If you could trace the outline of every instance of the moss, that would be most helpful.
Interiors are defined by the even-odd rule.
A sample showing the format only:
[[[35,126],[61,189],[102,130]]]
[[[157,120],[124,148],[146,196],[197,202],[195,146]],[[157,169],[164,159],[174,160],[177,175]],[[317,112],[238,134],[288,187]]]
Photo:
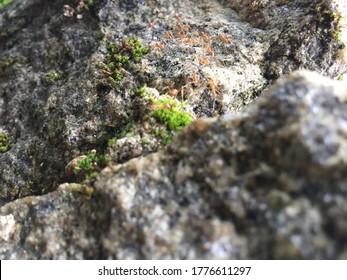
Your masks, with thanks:
[[[125,55],[124,56],[120,54],[115,54],[113,57],[116,62],[117,65],[120,66],[122,66],[126,64],[129,60],[130,59],[129,56]],[[114,62],[110,62],[113,64],[111,65],[115,65],[115,63]]]
[[[142,145],[143,144],[147,144],[148,143],[148,139],[146,137],[142,137],[141,140]]]
[[[84,182],[84,185],[91,185],[96,179],[99,175],[99,172],[93,172],[91,173],[86,175]],[[93,193],[93,190],[92,191]]]
[[[116,137],[114,137],[108,140],[108,147],[111,147],[117,142],[118,138]]]
[[[128,40],[123,41],[120,45],[112,42],[108,44],[107,49],[107,53],[103,62],[99,64],[99,67],[103,73],[107,78],[106,82],[102,83],[112,88],[119,86],[121,82],[123,77],[123,73],[125,73],[129,63],[132,62],[138,63],[144,54],[149,53],[150,49],[147,47],[142,45],[141,41],[137,37],[133,37]]]
[[[0,8],[4,7],[8,5],[13,1],[11,0],[0,0]]]
[[[142,87],[134,90],[133,93],[135,96],[144,97],[146,92],[146,85],[145,85]]]
[[[132,37],[127,43],[126,41],[124,47],[128,50],[130,46],[130,52],[135,62],[138,62],[142,56],[148,53],[149,53],[150,49],[147,47],[142,45],[139,39],[135,37]]]
[[[58,72],[55,70],[51,70],[45,74],[45,78],[44,79],[45,83],[50,84],[51,84],[58,80],[62,78],[62,73]]]
[[[344,18],[343,16],[339,16],[337,20],[336,27],[336,31],[334,33],[334,37],[339,43],[344,44],[343,39],[342,41],[342,36],[343,22]]]
[[[9,37],[10,33],[11,32],[7,29],[0,31],[0,37]]]
[[[316,8],[316,11],[318,16],[318,20],[324,27],[325,28],[329,30],[332,36],[338,43],[343,44],[344,44],[343,40],[342,39],[342,33],[343,23],[344,17],[342,16],[338,13],[333,12],[327,7],[321,5]]]
[[[116,83],[118,86],[122,80],[122,75],[120,71],[118,70],[116,70],[114,72],[113,79]]]
[[[161,130],[157,129],[156,129],[153,134],[157,137],[160,138],[163,144],[166,145],[170,144],[173,138],[173,134],[174,135],[172,132],[162,129]]]
[[[112,138],[108,140],[108,147],[112,147],[114,143],[115,144],[116,143],[118,139],[120,139],[124,138],[131,129],[133,125],[131,122],[128,122],[117,135],[117,136]]]
[[[109,160],[110,159],[106,156],[108,155],[103,155],[97,156],[95,150],[93,150],[84,158],[78,161],[74,169],[74,173],[77,174],[83,172],[87,175],[89,175],[93,173],[93,172],[100,171],[100,169],[106,165]]]
[[[155,110],[153,113],[153,117],[160,123],[165,125],[169,130],[173,131],[177,131],[181,129],[185,126],[189,124],[192,120],[191,116],[187,113],[179,109],[179,104],[174,98],[165,96],[162,100],[152,100],[155,105]]]
[[[152,115],[158,123],[165,125],[167,130],[156,130],[155,135],[159,137],[165,146],[171,143],[173,137],[175,132],[181,129],[192,122],[192,117],[187,113],[181,110],[180,107],[182,104],[178,102],[175,98],[166,96],[160,100],[151,100],[154,104],[154,111]]]
[[[87,172],[93,169],[94,169],[94,165],[96,161],[96,157],[95,154],[91,153],[90,152],[87,157],[82,159],[77,163],[75,168],[74,171],[76,174],[82,171],[86,171]]]
[[[94,189],[93,185],[101,170],[107,165],[110,160],[109,156],[103,154],[98,156],[95,150],[92,150],[87,156],[79,160],[74,167],[73,171],[75,175],[76,182],[80,182],[77,184],[73,183],[69,185],[69,189],[73,192],[81,193],[86,199],[90,199],[94,193]]]
[[[122,131],[118,134],[117,138],[120,139],[125,137],[128,132],[129,132],[132,127],[132,123],[130,122],[128,123],[123,127]]]
[[[110,161],[110,157],[106,154],[97,155],[95,150],[90,151],[88,155],[77,162],[75,167],[74,167],[73,171],[76,175],[77,181],[82,182],[82,185],[92,185],[95,181],[100,172],[103,168],[107,166],[108,162]]]
[[[7,67],[13,65],[15,63],[15,59],[11,58],[7,58],[7,59],[0,60],[0,67]]]
[[[13,145],[12,141],[10,140],[7,132],[0,132],[0,153],[4,153],[11,149]]]
[[[88,9],[94,5],[94,0],[87,0],[86,3],[86,7],[85,5],[86,9]]]
[[[165,109],[159,109],[154,112],[153,115],[157,121],[163,124],[165,124],[168,129],[173,131],[177,131],[181,129],[185,126],[189,124],[192,120],[189,114],[187,113],[172,109],[168,109],[164,108]]]
[[[179,102],[175,97],[168,95],[163,95],[159,97],[155,97],[150,91],[147,93],[146,85],[133,91],[134,98],[140,98],[142,105],[146,107],[140,119],[141,122],[149,122],[149,124],[153,121],[154,123],[158,123],[166,128],[161,129],[155,128],[150,130],[153,135],[161,140],[162,143],[166,145],[170,143],[175,133],[180,130],[187,125],[192,122],[192,119],[189,113],[188,113],[183,110],[184,106],[184,102]],[[144,144],[146,140],[141,139],[142,143]],[[147,105],[149,100],[150,106]]]

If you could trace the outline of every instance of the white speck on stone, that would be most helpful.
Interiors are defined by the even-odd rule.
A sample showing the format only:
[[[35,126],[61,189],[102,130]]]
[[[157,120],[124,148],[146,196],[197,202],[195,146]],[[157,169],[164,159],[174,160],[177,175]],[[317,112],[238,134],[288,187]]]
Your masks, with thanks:
[[[300,210],[299,209],[298,207],[291,206],[287,206],[289,207],[286,207],[285,212],[288,216],[292,218],[298,215]]]
[[[211,252],[215,258],[219,259],[223,259],[228,258],[228,253],[231,249],[232,251],[232,246],[227,238],[221,238],[221,239],[214,242],[210,245],[210,248]]]

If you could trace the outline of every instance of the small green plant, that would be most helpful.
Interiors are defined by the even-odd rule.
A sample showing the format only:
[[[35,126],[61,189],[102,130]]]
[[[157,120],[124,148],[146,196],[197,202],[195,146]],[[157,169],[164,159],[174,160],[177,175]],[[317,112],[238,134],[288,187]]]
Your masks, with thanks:
[[[146,85],[144,85],[144,86],[140,88],[134,89],[133,94],[135,96],[144,97],[146,92]]]
[[[118,141],[116,140],[120,139],[124,138],[131,129],[133,125],[131,122],[128,122],[118,134],[117,136],[112,138],[108,140],[108,147],[111,147]],[[131,133],[135,133],[137,132],[133,132]],[[137,135],[135,134],[136,135],[131,135],[133,136]]]
[[[13,145],[12,141],[10,140],[7,132],[0,132],[0,153],[4,153],[11,149]]]
[[[97,156],[96,151],[92,150],[93,151],[89,152],[87,156],[79,160],[74,168],[73,172],[77,175],[81,175],[82,179],[89,181],[96,178],[98,173],[102,168],[106,166],[110,159],[107,155],[101,155]]]
[[[339,43],[344,44],[342,37],[342,33],[344,17],[343,16],[339,16],[337,20],[336,27],[336,31],[335,29],[334,36],[335,38]]]
[[[183,104],[179,102],[173,97],[165,95],[159,99],[152,97],[150,97],[152,104],[153,111],[151,115],[157,122],[165,126],[167,129],[157,129],[153,132],[156,137],[160,138],[164,145],[168,145],[172,140],[174,133],[178,131],[193,121],[189,113],[183,111],[181,108]]]
[[[181,129],[185,126],[189,124],[192,120],[191,116],[187,113],[179,109],[179,104],[174,98],[166,96],[160,100],[151,99],[155,105],[157,109],[153,113],[153,117],[160,123],[166,125],[167,129],[173,131],[177,131]]]
[[[113,77],[112,77],[116,84],[119,85],[121,83],[122,79],[122,75],[120,71],[119,70],[115,70],[114,73]]]
[[[116,137],[114,137],[108,140],[108,147],[111,147],[117,142],[118,138]]]
[[[158,123],[164,126],[165,128],[161,127],[161,128],[156,125],[152,128],[150,128],[152,134],[161,140],[162,143],[166,145],[170,143],[175,133],[187,125],[192,122],[192,118],[189,113],[184,111],[184,102],[180,102],[174,97],[168,94],[163,95],[157,98],[152,91],[147,89],[145,85],[144,86],[133,91],[133,97],[142,100],[144,104],[150,103],[146,111],[141,115],[140,121],[145,122],[149,121],[148,126],[154,123]],[[145,138],[141,139],[142,144],[146,144],[148,140]]]
[[[158,130],[160,129],[156,129],[154,132],[154,136],[160,138],[163,144],[166,145],[170,144],[173,138],[173,133],[164,129]]]
[[[86,172],[93,171],[91,174],[102,167],[102,166],[106,165],[109,160],[107,157],[108,156],[103,155],[97,156],[95,151],[93,150],[92,152],[88,153],[87,157],[84,158],[77,162],[75,170],[75,173],[79,173],[81,170]]]
[[[95,179],[99,174],[98,172],[93,172],[91,173],[86,176],[86,180],[90,181],[91,180]]]
[[[154,112],[153,115],[159,123],[165,124],[168,129],[173,131],[177,131],[181,129],[185,126],[189,124],[192,120],[189,114],[185,112],[183,112],[173,109],[169,109],[163,108],[165,109],[159,109]]]
[[[148,53],[149,53],[150,49],[147,47],[142,45],[139,39],[135,37],[132,37],[127,43],[126,40],[124,45],[123,43],[123,48],[130,50],[131,55],[135,62],[138,62],[142,56]]]
[[[31,190],[33,185],[33,182],[31,181],[26,181],[24,186],[27,190]]]
[[[342,39],[342,33],[343,23],[344,17],[338,13],[332,12],[329,8],[321,6],[316,7],[316,11],[318,15],[318,19],[320,23],[324,26],[329,29],[334,39],[341,44],[345,44],[344,43]]]
[[[8,5],[13,1],[11,0],[0,0],[0,8],[4,7]]]
[[[6,59],[0,60],[0,67],[6,67],[10,66],[15,63],[15,59],[11,58]]]
[[[88,8],[93,6],[94,4],[94,0],[87,0],[87,6]]]
[[[143,144],[147,144],[148,143],[148,139],[146,137],[142,137],[141,140],[142,145]]]
[[[105,154],[99,155],[96,154],[96,150],[92,150],[87,156],[82,156],[76,163],[73,168],[73,172],[75,175],[76,182],[80,182],[80,184],[71,184],[71,191],[81,193],[85,198],[90,199],[94,191],[93,184],[98,176],[100,171],[109,163],[110,159],[109,155]]]
[[[107,53],[103,62],[99,64],[99,67],[103,73],[107,78],[106,83],[104,80],[103,84],[113,88],[120,85],[121,82],[129,62],[139,62],[142,56],[149,53],[150,49],[147,47],[142,45],[141,41],[137,37],[133,37],[128,40],[123,41],[120,45],[116,44],[112,42],[108,44],[107,49]]]
[[[55,70],[50,70],[50,71],[46,73],[45,78],[46,79],[44,79],[47,84],[51,84],[58,80],[62,78],[62,73],[58,72]]]
[[[78,161],[74,170],[75,174],[77,174],[83,171],[88,173],[90,171],[95,168],[97,159],[95,154],[93,153],[89,153],[87,157],[82,159]]]

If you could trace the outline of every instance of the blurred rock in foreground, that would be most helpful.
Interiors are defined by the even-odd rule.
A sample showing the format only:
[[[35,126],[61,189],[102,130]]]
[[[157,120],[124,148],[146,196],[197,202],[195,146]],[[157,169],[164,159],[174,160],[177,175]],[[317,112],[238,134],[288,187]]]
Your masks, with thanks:
[[[14,0],[5,7],[0,8],[0,133],[4,131],[13,144],[0,152],[0,205],[28,196],[45,194],[55,190],[59,184],[67,181],[64,170],[67,163],[93,149],[101,153],[105,150],[107,141],[121,133],[129,122],[137,122],[139,128],[145,126],[137,119],[149,104],[136,103],[132,97],[135,90],[146,84],[160,95],[175,95],[179,101],[183,100],[192,118],[212,117],[242,110],[276,80],[298,69],[305,69],[317,72],[333,79],[337,79],[347,72],[345,46],[341,39],[343,26],[346,22],[347,9],[345,0],[275,0],[271,1],[183,0],[149,0],[143,1],[125,0]],[[118,45],[134,36],[152,51],[138,61],[132,61],[118,71],[100,68],[108,54],[110,44]],[[133,143],[117,144],[113,155],[125,162],[129,153],[137,156],[159,150],[161,146],[151,137],[138,133],[138,140],[132,139]],[[145,136],[149,143],[143,151],[138,148],[143,146],[140,139]],[[110,81],[118,80],[110,87],[106,84]]]

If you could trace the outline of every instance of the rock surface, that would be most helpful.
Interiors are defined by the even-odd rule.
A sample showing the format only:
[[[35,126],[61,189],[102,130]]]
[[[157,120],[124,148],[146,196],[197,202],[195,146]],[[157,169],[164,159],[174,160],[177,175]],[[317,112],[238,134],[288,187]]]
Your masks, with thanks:
[[[334,82],[310,72],[297,72],[268,91],[243,112],[229,114],[219,119],[200,119],[193,123],[176,136],[171,146],[166,150],[103,169],[95,184],[96,192],[89,201],[76,192],[77,184],[62,184],[58,190],[44,196],[23,198],[7,204],[0,209],[1,221],[0,258],[111,259],[327,259],[343,259],[347,257],[347,180],[345,175],[347,171],[347,85],[341,82]]]
[[[317,0],[313,1],[189,1],[185,0],[113,1],[72,1],[14,0],[0,11],[0,132],[8,135],[10,141],[0,156],[0,259],[98,259],[103,258],[132,259],[213,258],[256,259],[281,258],[328,259],[347,258],[346,237],[346,152],[346,86],[310,73],[296,73],[269,90],[272,83],[297,69],[310,69],[336,80],[347,72],[345,48],[341,38],[347,12],[346,2],[342,1]],[[134,91],[145,84],[148,92],[162,95],[168,92],[184,102],[184,110],[197,120],[178,135],[167,150],[162,140],[149,132],[151,128],[160,129],[160,125],[143,119],[151,109],[150,98],[134,96]],[[105,86],[105,74],[99,66],[105,61],[110,41],[118,44],[135,36],[152,50],[139,61],[128,63],[120,83],[115,87]],[[93,149],[110,154],[112,162],[97,178],[93,195],[80,184],[60,184],[69,180],[64,171],[67,163]],[[123,133],[131,120],[132,130],[107,148],[108,140]],[[198,119],[218,115],[221,119]],[[263,95],[253,104],[247,105],[259,95]]]
[[[296,69],[304,68],[316,71],[336,79],[347,70],[343,55],[342,44],[335,37],[339,30],[338,15],[346,15],[346,6],[338,11],[335,2],[325,1],[232,1],[166,1],[162,0],[140,1],[94,1],[93,5],[87,5],[88,1],[71,1],[15,0],[0,10],[0,62],[0,130],[6,131],[14,144],[12,149],[0,155],[0,195],[1,203],[30,195],[46,193],[55,189],[59,183],[66,181],[64,167],[72,159],[92,149],[104,151],[108,139],[118,134],[127,122],[137,114],[130,92],[144,84],[159,91],[159,93],[174,92],[178,99],[184,99],[193,117],[208,117],[242,109],[268,85],[278,78]],[[136,36],[153,50],[138,63],[130,64],[120,86],[112,91],[99,85],[102,74],[98,66],[104,59],[108,42],[118,42]],[[161,148],[155,143],[149,143],[150,151]],[[261,15],[253,23],[251,14]]]

